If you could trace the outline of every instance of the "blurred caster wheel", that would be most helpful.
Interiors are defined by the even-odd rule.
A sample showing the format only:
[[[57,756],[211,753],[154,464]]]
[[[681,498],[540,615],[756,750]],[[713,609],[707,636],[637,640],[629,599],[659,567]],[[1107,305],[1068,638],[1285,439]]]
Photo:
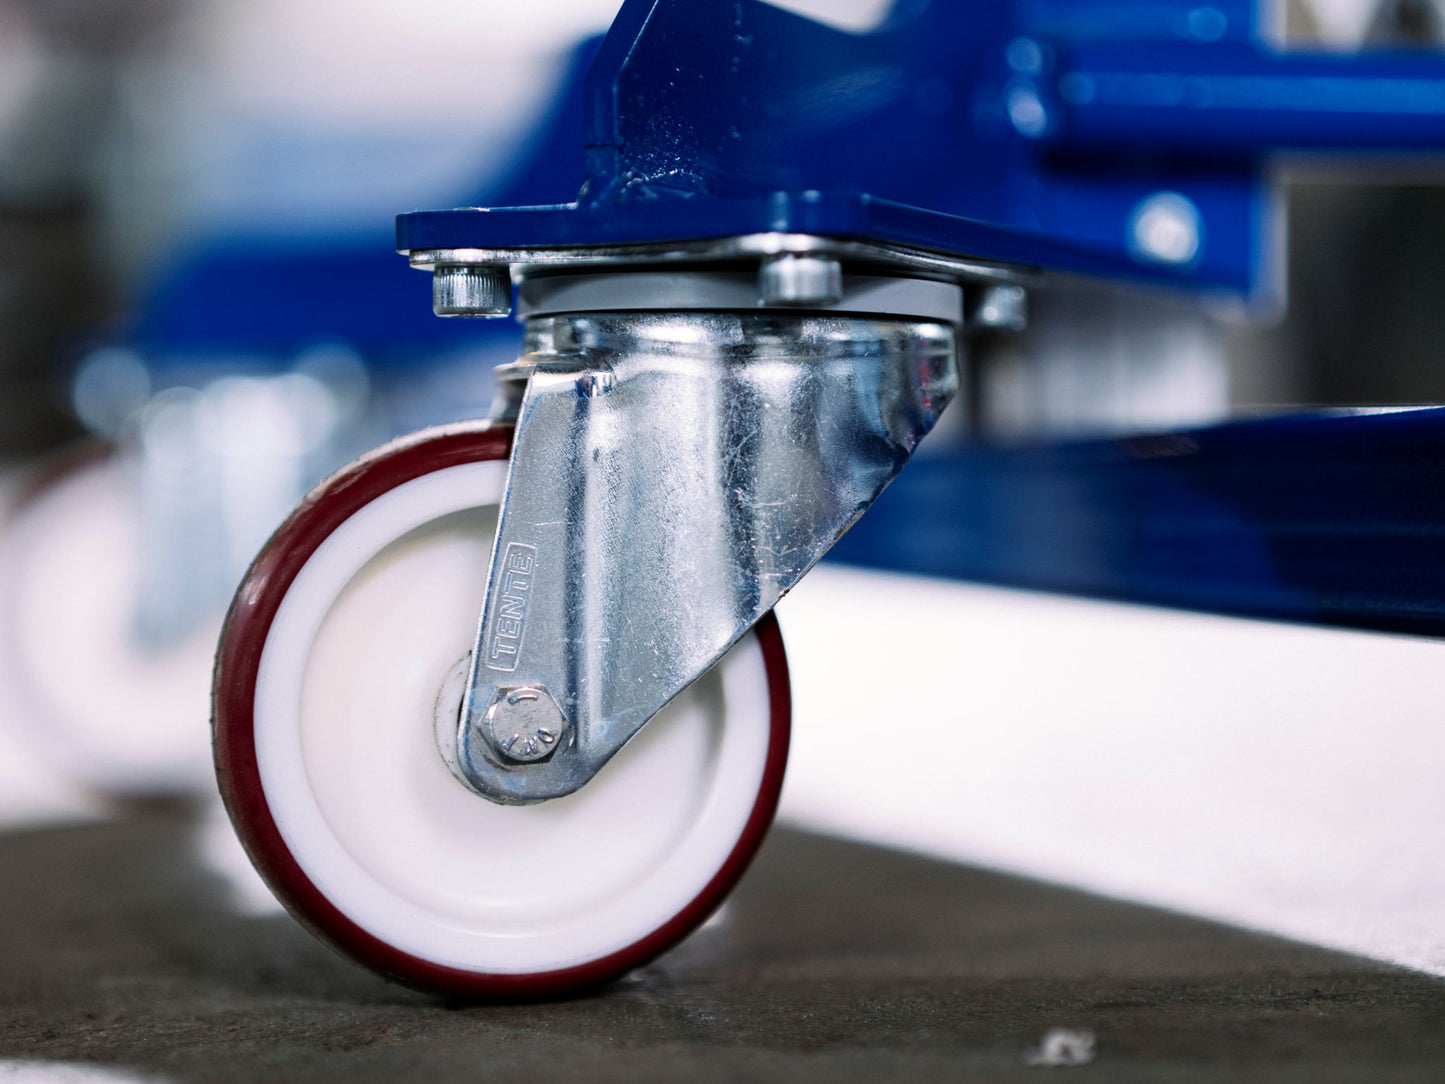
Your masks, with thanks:
[[[472,647],[511,442],[511,428],[473,424],[424,431],[356,461],[314,491],[265,547],[242,584],[222,635],[214,687],[215,750],[221,791],[246,850],[277,896],[319,937],[387,977],[448,994],[481,997],[541,997],[606,982],[660,954],[701,923],[741,877],[772,820],[782,782],[791,718],[782,639],[771,613],[715,667],[666,709],[576,795],[533,806],[503,807],[471,792],[449,772],[438,745],[460,710],[459,664]]]
[[[0,546],[0,685],[6,692],[6,710],[67,777],[109,797],[136,798],[201,793],[208,785],[210,755],[206,739],[207,687],[220,613],[162,648],[147,648],[137,634],[137,611],[144,562],[142,512],[134,475],[124,458],[99,446],[66,454],[27,486],[8,516]]]

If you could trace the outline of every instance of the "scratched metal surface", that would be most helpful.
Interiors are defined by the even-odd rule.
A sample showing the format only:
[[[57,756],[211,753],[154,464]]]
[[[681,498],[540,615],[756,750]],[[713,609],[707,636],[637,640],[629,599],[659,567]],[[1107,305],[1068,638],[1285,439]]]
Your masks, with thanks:
[[[1319,949],[1001,875],[787,831],[776,833],[721,921],[634,978],[594,996],[538,1006],[450,1006],[377,980],[324,950],[281,914],[243,916],[229,909],[226,887],[195,860],[195,824],[173,816],[0,835],[0,1067],[81,1063],[106,1069],[109,1079],[387,1081],[398,1079],[727,1080],[1027,1079],[1045,1071],[1027,1064],[1028,1052],[1050,1027],[1089,1028],[1097,1037],[1097,1057],[1068,1078],[1120,1080],[1439,1080],[1445,1072],[1445,982]]]

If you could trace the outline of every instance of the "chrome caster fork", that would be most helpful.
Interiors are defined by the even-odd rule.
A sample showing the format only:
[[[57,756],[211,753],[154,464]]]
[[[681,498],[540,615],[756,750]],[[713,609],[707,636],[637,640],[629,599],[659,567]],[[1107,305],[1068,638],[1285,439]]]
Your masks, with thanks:
[[[954,282],[879,274],[842,275],[838,262],[815,255],[765,260],[761,274],[701,269],[561,273],[521,278],[521,313],[527,324],[524,355],[506,374],[514,389],[499,413],[515,416],[516,432],[483,608],[449,767],[468,786],[497,803],[526,803],[561,797],[581,787],[667,703],[719,660],[803,576],[891,482],[956,392],[964,290]],[[444,313],[460,309],[454,268],[439,272]],[[472,293],[496,308],[497,290]]]

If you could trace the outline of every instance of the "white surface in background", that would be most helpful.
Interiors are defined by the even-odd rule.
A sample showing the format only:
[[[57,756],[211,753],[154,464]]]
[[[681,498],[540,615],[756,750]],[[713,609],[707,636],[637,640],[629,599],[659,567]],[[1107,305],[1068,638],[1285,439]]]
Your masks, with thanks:
[[[516,79],[543,59],[563,55],[584,38],[607,30],[621,0],[536,0],[525,5],[465,0],[429,0],[424,4],[400,4],[392,0],[213,0],[201,7],[192,38],[207,77],[203,88],[234,109],[277,116],[298,115],[320,123],[431,123],[440,131],[448,122],[463,134],[487,125],[509,125],[506,115],[544,88],[517,84]]]
[[[793,824],[1085,887],[1445,974],[1445,725],[1445,644],[1418,639],[1218,618],[823,566],[779,606],[795,687],[795,742],[780,816]]]
[[[221,882],[228,903],[234,913],[247,917],[263,917],[282,912],[283,908],[251,864],[217,795],[217,799],[207,804],[194,840],[196,858],[202,867]]]
[[[19,712],[25,709],[4,682],[0,680],[0,832],[39,826],[101,820],[111,813],[103,801],[64,772],[50,750],[39,749]],[[214,791],[208,791],[209,801],[196,838],[196,854],[201,863],[224,883],[234,911],[247,916],[264,916],[282,909],[251,866]],[[92,1066],[57,1063],[0,1060],[0,1084],[9,1081],[137,1081],[144,1078]],[[4,525],[14,494],[29,475],[28,469],[0,465],[0,525]],[[0,607],[8,604],[0,595]]]
[[[569,53],[583,39],[606,31],[622,0],[536,0],[526,5],[450,0],[405,5],[394,0],[211,0],[198,6],[176,39],[181,45],[178,64],[142,74],[134,83],[136,127],[173,151],[193,220],[265,227],[281,223],[354,225],[388,221],[397,211],[464,200],[503,173],[557,91]],[[871,29],[888,13],[893,0],[785,0],[778,5],[852,31]]]
[[[856,32],[864,32],[874,29],[884,21],[893,8],[895,0],[769,0],[773,5],[840,28]]]
[[[80,1063],[23,1059],[0,1059],[0,1084],[159,1084],[167,1078],[151,1074],[142,1074],[131,1070]]]
[[[1312,16],[1322,44],[1333,48],[1353,49],[1361,46],[1380,5],[1376,0],[1302,0],[1304,6]]]
[[[570,53],[584,38],[606,30],[620,0],[541,0],[526,4],[447,0],[408,4],[387,0],[203,0],[180,8],[180,16],[134,57],[118,89],[119,116],[100,171],[111,244],[129,274],[153,273],[172,249],[197,236],[351,230],[387,231],[398,211],[462,203],[513,167],[560,86]]]
[[[10,716],[8,698],[0,691],[0,709],[0,831],[36,825],[99,818],[99,805],[72,781],[64,779],[52,766],[46,764],[17,734]]]
[[[20,709],[8,685],[0,680],[0,829],[61,821],[93,818],[98,815],[97,805],[74,782],[65,780],[50,766],[45,763],[38,750],[24,739],[24,730],[16,714]],[[0,525],[4,525],[13,497],[27,474],[24,470],[4,465],[0,470]],[[0,596],[0,607],[8,603]]]
[[[221,614],[192,628],[162,651],[147,650],[134,633],[143,564],[144,532],[133,472],[121,459],[113,457],[76,467],[55,478],[6,524],[0,545],[0,672],[24,737],[77,778],[112,794],[143,795],[210,785],[209,676]],[[184,576],[183,546],[176,546],[161,575]],[[202,534],[193,545],[210,544]]]

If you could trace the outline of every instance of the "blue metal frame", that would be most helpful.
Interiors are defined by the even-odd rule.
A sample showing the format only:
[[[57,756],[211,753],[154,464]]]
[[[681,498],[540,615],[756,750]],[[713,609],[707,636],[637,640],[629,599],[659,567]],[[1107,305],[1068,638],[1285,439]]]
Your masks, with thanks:
[[[1445,153],[1445,60],[1436,55],[1281,53],[1261,43],[1255,0],[901,0],[876,32],[852,35],[750,0],[627,0],[595,60],[582,96],[586,149],[573,202],[415,213],[398,218],[399,249],[580,247],[688,241],[778,231],[919,247],[962,257],[1247,294],[1269,289],[1272,200],[1263,173],[1269,156],[1280,150]],[[1445,635],[1445,409],[1362,416],[1319,415],[1243,423],[1165,436],[1023,448],[979,447],[916,461],[833,551],[832,559],[938,575],[1244,615]],[[1163,194],[1183,201],[1200,224],[1198,251],[1172,264],[1139,249],[1130,233],[1142,205]]]
[[[1313,414],[1257,420],[1170,434],[1036,446],[978,446],[914,461],[828,556],[839,562],[1005,585],[1236,615],[1445,636],[1445,408],[1369,414]]]
[[[1249,293],[1268,283],[1271,201],[1261,172],[1265,156],[1280,149],[1445,151],[1445,61],[1433,56],[1386,54],[1363,57],[1280,53],[1260,44],[1253,0],[899,0],[889,20],[870,34],[849,34],[752,0],[627,0],[590,71],[583,103],[587,152],[575,202],[556,205],[540,190],[522,206],[411,213],[397,219],[400,250],[577,246],[686,241],[778,230],[913,246],[975,259]],[[1144,201],[1162,192],[1182,197],[1202,225],[1197,251],[1171,264],[1131,243],[1131,225]]]

